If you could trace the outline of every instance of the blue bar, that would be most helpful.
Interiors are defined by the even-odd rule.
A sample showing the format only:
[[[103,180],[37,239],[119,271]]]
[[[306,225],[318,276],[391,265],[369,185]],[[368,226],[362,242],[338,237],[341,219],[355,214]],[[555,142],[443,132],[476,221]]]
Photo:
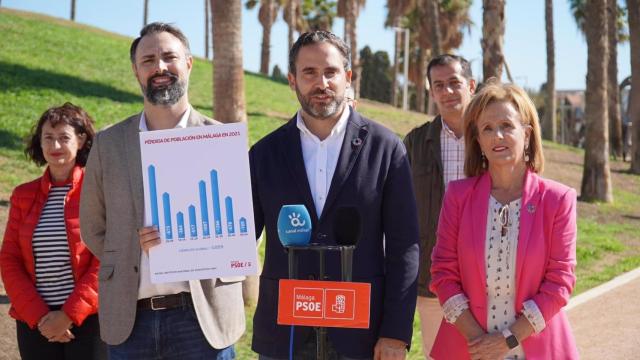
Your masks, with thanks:
[[[247,230],[247,223],[246,218],[242,217],[239,219],[240,233],[242,235],[246,235],[248,231]]]
[[[196,221],[195,206],[191,204],[188,208],[189,218],[190,229],[190,233],[191,239],[197,239],[197,230]]]
[[[184,216],[182,212],[178,212],[177,215],[177,224],[178,236],[178,240],[185,240],[184,218]]]
[[[172,241],[173,239],[172,229],[170,201],[170,197],[168,193],[164,192],[162,196],[163,200],[164,217],[165,229],[165,237],[167,241]]]
[[[200,206],[201,210],[201,216],[203,232],[203,236],[207,239],[210,235],[207,200],[206,195],[206,187],[205,182],[201,180],[199,183]]]
[[[215,237],[222,237],[222,227],[221,223],[222,221],[221,214],[220,201],[218,179],[218,174],[216,170],[211,170],[210,175],[212,193],[213,209],[214,215],[214,219]]]
[[[233,236],[235,235],[235,231],[233,213],[233,202],[231,196],[226,196],[225,199],[226,216],[227,220],[227,228],[228,236]]]
[[[156,181],[155,168],[152,164],[148,168],[149,193],[150,197],[151,207],[152,225],[153,225],[159,228],[159,220],[158,209],[157,192]]]

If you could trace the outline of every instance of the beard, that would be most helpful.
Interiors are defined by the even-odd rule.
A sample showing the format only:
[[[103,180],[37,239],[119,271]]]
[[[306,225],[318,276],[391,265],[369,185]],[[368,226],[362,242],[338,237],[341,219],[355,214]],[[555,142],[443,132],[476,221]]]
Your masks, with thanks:
[[[345,99],[343,95],[339,96],[333,91],[326,89],[325,90],[317,89],[306,96],[301,93],[296,84],[295,88],[296,94],[302,108],[305,112],[318,119],[326,119],[335,116],[339,111],[343,109],[343,105]],[[330,96],[331,100],[325,104],[312,104],[312,97],[316,95],[321,95]]]
[[[185,81],[179,79],[178,76],[165,70],[163,73],[154,75],[147,80],[146,86],[140,84],[145,97],[152,105],[174,105],[185,95],[187,86]],[[172,81],[167,85],[163,85],[157,86],[152,83],[154,79],[163,76],[168,76]]]

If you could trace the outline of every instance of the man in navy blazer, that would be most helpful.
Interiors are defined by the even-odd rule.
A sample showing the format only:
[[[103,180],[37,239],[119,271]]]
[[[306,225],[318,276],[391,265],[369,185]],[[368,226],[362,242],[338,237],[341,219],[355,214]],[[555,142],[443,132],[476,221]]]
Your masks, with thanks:
[[[277,233],[277,219],[281,206],[289,204],[304,204],[310,212],[313,227],[312,243],[336,245],[333,235],[334,212],[342,206],[356,206],[362,218],[362,236],[356,247],[353,265],[353,281],[371,283],[371,302],[370,325],[368,329],[328,328],[328,344],[333,359],[404,359],[411,340],[416,297],[416,284],[418,265],[418,227],[415,201],[406,151],[400,139],[386,128],[362,116],[346,105],[344,93],[351,80],[349,65],[349,49],[343,41],[330,32],[318,31],[302,34],[290,51],[288,80],[301,105],[301,110],[289,121],[254,145],[250,152],[250,158],[256,231],[258,235],[266,228],[266,248],[264,266],[260,280],[260,293],[255,315],[252,348],[264,360],[289,358],[290,327],[277,325],[278,280],[288,278],[288,259]],[[315,358],[316,336],[311,328],[296,326],[294,334],[294,357],[302,359]],[[317,279],[319,270],[317,253],[300,252],[298,279]],[[326,256],[326,280],[341,280],[339,253],[330,252]]]

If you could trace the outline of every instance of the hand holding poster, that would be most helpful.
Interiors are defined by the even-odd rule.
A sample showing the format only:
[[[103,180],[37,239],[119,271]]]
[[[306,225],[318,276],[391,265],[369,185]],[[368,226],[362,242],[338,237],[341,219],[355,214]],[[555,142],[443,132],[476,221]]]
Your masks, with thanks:
[[[161,245],[152,248],[149,254],[150,260],[151,280],[155,283],[256,274],[256,247],[248,156],[247,123],[231,124],[145,132],[140,133],[140,139],[145,197],[145,225],[158,227],[162,241]]]

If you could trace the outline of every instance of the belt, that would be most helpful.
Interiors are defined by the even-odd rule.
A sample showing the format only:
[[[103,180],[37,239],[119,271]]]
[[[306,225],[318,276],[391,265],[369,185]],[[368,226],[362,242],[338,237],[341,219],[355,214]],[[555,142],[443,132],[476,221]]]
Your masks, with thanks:
[[[193,306],[191,295],[189,292],[181,292],[181,293],[170,295],[163,295],[155,296],[148,298],[141,299],[137,301],[137,308],[141,310],[159,310],[170,309],[187,306]]]

